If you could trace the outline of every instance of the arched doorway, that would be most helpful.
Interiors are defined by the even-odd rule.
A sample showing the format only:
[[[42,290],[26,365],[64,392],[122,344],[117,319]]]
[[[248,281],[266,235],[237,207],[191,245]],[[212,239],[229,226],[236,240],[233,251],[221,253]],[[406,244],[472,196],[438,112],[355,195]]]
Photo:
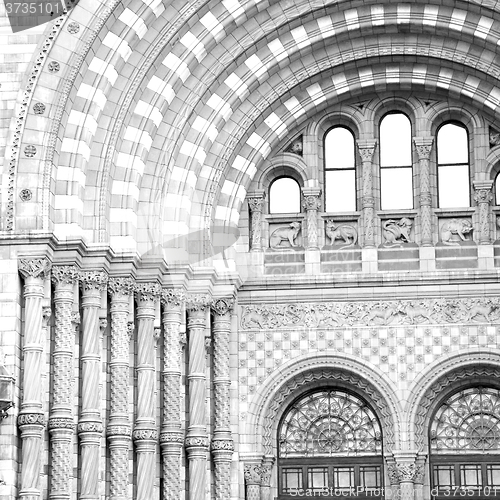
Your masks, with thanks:
[[[437,500],[441,500],[456,496],[466,496],[483,500],[500,494],[500,390],[496,388],[476,385],[461,389],[445,399],[438,407],[430,421],[429,434],[429,441],[431,476],[431,494]]]
[[[278,428],[278,499],[284,499],[309,494],[333,499],[341,495],[346,496],[353,493],[360,497],[379,496],[383,486],[383,474],[382,435],[380,423],[375,413],[365,400],[355,394],[342,389],[328,388],[321,388],[305,394],[292,402],[284,413]]]

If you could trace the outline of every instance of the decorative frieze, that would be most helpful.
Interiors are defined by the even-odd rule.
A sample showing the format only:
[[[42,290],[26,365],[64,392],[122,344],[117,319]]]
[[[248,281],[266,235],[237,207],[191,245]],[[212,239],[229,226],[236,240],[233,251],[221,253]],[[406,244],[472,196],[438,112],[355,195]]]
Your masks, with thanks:
[[[447,299],[443,298],[437,299],[339,302],[305,303],[263,305],[248,305],[242,306],[240,325],[243,330],[262,329],[274,330],[279,328],[298,327],[343,327],[380,325],[419,324],[467,323],[487,323],[500,320],[500,297],[479,297],[475,298]]]

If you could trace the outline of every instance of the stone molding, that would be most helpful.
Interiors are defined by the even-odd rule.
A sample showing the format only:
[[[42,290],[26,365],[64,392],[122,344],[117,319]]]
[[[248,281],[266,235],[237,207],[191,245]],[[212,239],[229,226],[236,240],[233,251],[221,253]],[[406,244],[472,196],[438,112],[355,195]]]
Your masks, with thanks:
[[[75,424],[72,418],[68,417],[50,417],[48,421],[48,427],[49,431],[52,431],[60,429],[66,429],[74,431],[75,427]]]
[[[52,263],[45,257],[41,257],[39,258],[23,258],[19,259],[18,263],[18,269],[20,273],[23,277],[25,279],[29,277],[34,278],[39,278],[43,280],[47,277],[50,272]]]
[[[33,425],[43,427],[45,426],[45,417],[43,413],[32,412],[28,413],[19,413],[17,420],[18,425],[21,429],[24,426],[29,426]]]
[[[93,421],[91,421],[86,422],[79,422],[77,426],[77,432],[78,434],[85,433],[95,433],[102,434],[103,430],[103,426],[101,422]]]
[[[131,426],[122,424],[120,425],[108,425],[106,429],[106,434],[108,438],[119,437],[124,437],[128,439],[132,438],[131,437]]]
[[[180,444],[184,443],[185,437],[184,438],[184,433],[181,431],[177,431],[173,430],[175,431],[162,431],[159,436],[160,444],[178,443]]]
[[[213,452],[214,451],[224,450],[225,451],[234,451],[234,444],[232,439],[225,439],[215,438],[211,440],[210,447]]]
[[[157,441],[158,439],[158,432],[156,429],[150,428],[138,428],[140,429],[135,429],[132,434],[132,437],[134,442],[143,441]]]
[[[242,305],[240,324],[241,330],[253,330],[258,329],[275,330],[281,328],[305,327],[310,328],[398,325],[405,324],[416,325],[423,324],[476,323],[489,323],[500,320],[500,297],[477,297],[475,298],[403,300],[398,300],[359,302],[334,302],[261,305]]]

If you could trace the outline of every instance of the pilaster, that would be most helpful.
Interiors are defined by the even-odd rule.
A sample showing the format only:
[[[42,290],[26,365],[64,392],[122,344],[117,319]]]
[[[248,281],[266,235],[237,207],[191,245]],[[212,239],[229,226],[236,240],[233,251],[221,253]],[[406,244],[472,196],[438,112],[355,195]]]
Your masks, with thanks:
[[[417,151],[419,159],[420,191],[419,200],[420,208],[421,242],[421,246],[432,246],[433,242],[432,233],[432,204],[429,161],[433,143],[433,137],[415,137],[414,141]]]
[[[475,191],[474,195],[474,199],[477,205],[477,218],[479,226],[478,237],[477,237],[479,245],[486,245],[491,243],[490,228],[490,205],[493,198],[492,189],[493,181],[488,180],[486,181],[474,181],[473,183]]]
[[[374,224],[375,213],[374,211],[375,201],[373,190],[373,170],[372,159],[376,145],[376,141],[357,141],[358,148],[362,161],[362,177],[363,181],[362,198],[362,205],[364,232],[364,242],[363,246],[366,248],[371,248],[375,247],[375,239]]]
[[[251,251],[262,251],[262,213],[264,206],[265,194],[264,190],[257,190],[251,193],[248,193],[247,200],[250,212],[251,224]]]

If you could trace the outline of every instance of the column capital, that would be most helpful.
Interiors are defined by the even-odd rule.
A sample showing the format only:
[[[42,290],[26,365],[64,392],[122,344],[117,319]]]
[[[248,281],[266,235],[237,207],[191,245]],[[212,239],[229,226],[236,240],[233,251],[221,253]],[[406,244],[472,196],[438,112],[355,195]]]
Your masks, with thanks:
[[[162,303],[166,306],[173,306],[180,307],[186,300],[187,296],[186,292],[182,289],[170,288],[163,288],[161,294],[161,299]]]
[[[51,277],[53,282],[56,284],[61,284],[72,285],[78,281],[80,274],[80,270],[76,266],[68,265],[53,265],[52,270]]]
[[[251,211],[262,211],[263,204],[265,199],[265,191],[262,189],[260,189],[247,193],[247,200],[249,207]]]
[[[108,289],[111,295],[130,295],[134,292],[135,286],[135,280],[131,277],[110,277],[108,281]]]
[[[473,181],[473,186],[475,191],[474,195],[474,199],[477,204],[486,203],[490,203],[493,198],[492,190],[493,184],[493,180],[482,180],[480,181]]]
[[[233,309],[235,301],[234,297],[227,297],[223,298],[214,298],[210,305],[212,312],[217,316],[222,316],[228,313]]]
[[[23,278],[38,278],[42,280],[46,278],[51,269],[51,263],[48,258],[44,257],[37,258],[19,258],[19,271]]]
[[[377,140],[358,140],[357,142],[358,150],[363,162],[371,162],[373,154],[375,150],[377,144]]]
[[[212,299],[210,295],[206,294],[189,294],[186,299],[186,307],[189,312],[205,311],[212,303]]]
[[[321,206],[321,198],[320,200],[321,190],[318,188],[302,188],[303,198],[303,207],[306,211],[313,210],[318,210]]]
[[[244,474],[245,480],[247,485],[261,485],[262,475],[261,477],[262,472],[260,464],[252,463],[248,463],[244,465]]]
[[[106,290],[108,282],[108,276],[106,272],[97,270],[92,270],[88,271],[81,271],[79,275],[79,279],[83,288],[84,292],[89,292],[96,291],[100,292]]]
[[[420,160],[425,159],[429,159],[434,139],[432,136],[424,136],[420,137],[414,137],[413,140]]]
[[[136,299],[138,303],[152,301],[157,302],[161,294],[161,284],[154,282],[147,282],[143,283],[139,282],[141,283],[136,283],[135,287]]]

